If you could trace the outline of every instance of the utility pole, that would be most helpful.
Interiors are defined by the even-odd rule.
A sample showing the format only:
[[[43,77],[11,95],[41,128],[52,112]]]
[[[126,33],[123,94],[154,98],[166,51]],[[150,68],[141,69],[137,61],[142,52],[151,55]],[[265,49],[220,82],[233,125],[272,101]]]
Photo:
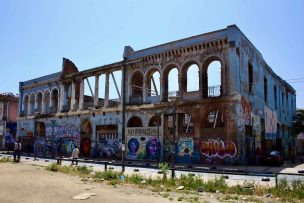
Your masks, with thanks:
[[[126,64],[125,66],[127,58],[124,53],[124,58],[122,64],[122,172],[126,171],[125,170],[125,152],[126,148],[125,143],[126,136],[125,135],[125,114],[126,110],[125,103],[125,86],[126,66]]]

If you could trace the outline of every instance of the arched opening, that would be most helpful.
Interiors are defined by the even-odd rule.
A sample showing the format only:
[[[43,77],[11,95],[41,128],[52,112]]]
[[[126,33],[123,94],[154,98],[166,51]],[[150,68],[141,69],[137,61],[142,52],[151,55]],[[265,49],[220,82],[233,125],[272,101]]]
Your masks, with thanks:
[[[149,126],[150,127],[157,126],[161,126],[161,117],[159,116],[153,116],[149,121],[148,127]]]
[[[185,78],[186,90],[188,92],[198,91],[199,89],[199,68],[197,64],[192,64],[188,67],[187,72],[187,77]]]
[[[35,110],[35,95],[33,92],[30,96],[30,110],[29,111],[30,115],[34,114]]]
[[[28,110],[29,96],[27,95],[25,95],[23,101],[23,115],[27,115],[28,114]]]
[[[50,113],[50,93],[49,91],[45,91],[44,94],[43,98],[44,100],[44,112],[42,112],[46,114]]]
[[[148,96],[159,96],[160,92],[160,75],[159,71],[155,71],[151,72],[148,76],[147,91]]]
[[[143,77],[142,73],[138,72],[136,72],[133,76],[131,82],[131,96],[134,97],[142,97],[143,89]]]
[[[52,107],[51,106],[52,110],[52,111],[50,112],[55,113],[58,111],[58,105],[59,101],[58,103],[59,96],[59,92],[56,88],[54,89],[53,89],[51,97]]]
[[[84,119],[81,124],[81,134],[80,151],[81,155],[86,157],[90,156],[91,146],[92,128],[92,127],[91,123],[89,119]]]
[[[38,92],[36,96],[37,107],[36,111],[41,113],[42,111],[42,93],[40,92]]]
[[[219,60],[215,60],[210,63],[209,64],[207,70],[208,91],[208,97],[216,97],[221,95],[221,63]]]
[[[142,121],[139,117],[133,116],[135,117],[130,118],[127,125],[129,127],[143,127]]]
[[[165,85],[166,85],[168,100],[171,101],[175,98],[179,96],[179,83],[178,76],[179,78],[178,69],[175,67],[173,67],[168,73],[168,80],[167,80]]]

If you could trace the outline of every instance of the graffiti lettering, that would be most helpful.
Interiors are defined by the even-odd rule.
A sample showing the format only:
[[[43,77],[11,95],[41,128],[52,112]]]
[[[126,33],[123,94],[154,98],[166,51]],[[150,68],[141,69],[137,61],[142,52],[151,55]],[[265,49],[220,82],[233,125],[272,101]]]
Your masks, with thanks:
[[[220,139],[211,139],[207,141],[202,141],[202,146],[201,144],[200,150],[202,155],[208,158],[215,158],[226,159],[224,158],[229,157],[231,158],[235,157],[237,153],[237,149],[235,143],[232,141],[224,141]]]
[[[68,125],[66,126],[54,126],[54,128],[51,126],[47,126],[46,129],[46,134],[48,137],[53,136],[58,138],[65,137],[69,137],[78,138],[79,136],[79,130],[76,126],[72,125]]]

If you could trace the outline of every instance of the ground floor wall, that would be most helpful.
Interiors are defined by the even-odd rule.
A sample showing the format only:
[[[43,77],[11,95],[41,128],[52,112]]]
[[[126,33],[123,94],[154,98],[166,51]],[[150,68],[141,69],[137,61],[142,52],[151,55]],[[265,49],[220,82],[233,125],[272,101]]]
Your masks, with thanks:
[[[273,150],[277,150],[283,153],[289,153],[290,143],[290,129],[283,127],[277,117],[276,112],[269,109],[262,103],[258,101],[254,102],[247,98],[239,96],[232,99],[211,100],[203,103],[190,103],[182,102],[171,105],[127,107],[125,116],[126,120],[124,141],[122,133],[122,114],[118,111],[98,114],[65,116],[42,118],[23,119],[18,120],[18,133],[23,143],[23,151],[30,153],[35,153],[39,156],[55,156],[58,150],[59,143],[63,144],[61,152],[66,156],[70,156],[72,149],[76,146],[80,147],[81,156],[106,160],[121,159],[123,147],[125,151],[126,160],[147,161],[157,161],[174,162],[185,164],[258,164]]]

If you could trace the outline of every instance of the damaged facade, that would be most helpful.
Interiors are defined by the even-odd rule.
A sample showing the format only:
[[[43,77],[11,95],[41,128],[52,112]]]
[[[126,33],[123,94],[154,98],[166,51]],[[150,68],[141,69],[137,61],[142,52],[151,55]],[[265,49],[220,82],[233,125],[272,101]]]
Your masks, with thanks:
[[[82,156],[103,159],[121,159],[123,147],[126,151],[125,156],[126,160],[142,160],[205,164],[236,164],[257,163],[273,149],[280,150],[287,158],[293,145],[292,126],[291,122],[296,110],[295,90],[272,71],[258,51],[236,26],[232,25],[224,29],[176,41],[137,51],[128,46],[125,49],[122,61],[79,72],[77,68],[69,59],[64,59],[61,72],[20,83],[18,135],[24,137],[27,152],[35,152],[40,156],[53,156],[56,152],[59,141],[64,143],[64,153],[69,154],[74,145],[79,145]]]

